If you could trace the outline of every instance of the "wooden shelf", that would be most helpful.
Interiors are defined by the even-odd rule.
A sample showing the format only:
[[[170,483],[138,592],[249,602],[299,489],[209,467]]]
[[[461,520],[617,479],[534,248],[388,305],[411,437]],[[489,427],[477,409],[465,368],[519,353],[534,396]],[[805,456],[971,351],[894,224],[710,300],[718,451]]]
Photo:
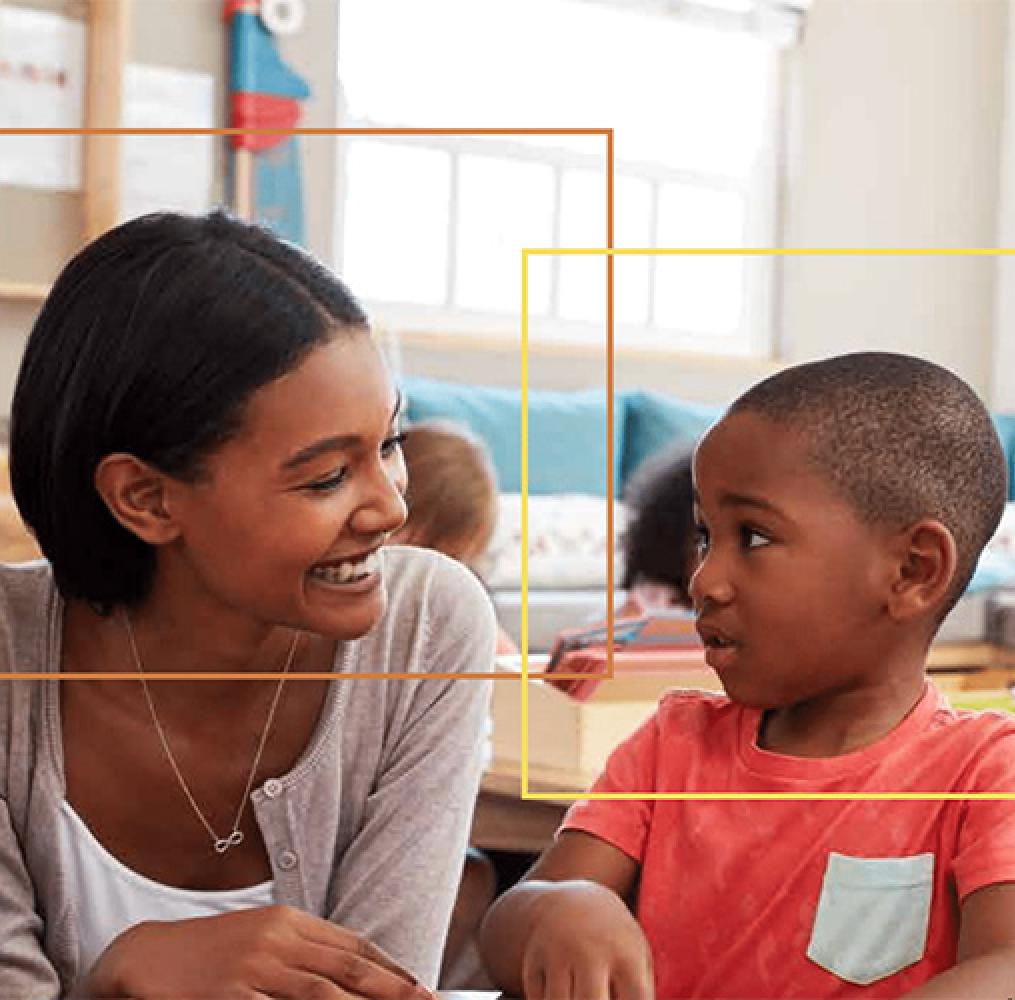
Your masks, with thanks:
[[[13,282],[0,282],[0,301],[42,302],[47,296],[50,290],[49,285]]]
[[[946,643],[934,643],[928,652],[927,665],[930,670],[979,667],[984,668],[995,666],[1001,654],[1000,648],[986,642],[948,642]]]

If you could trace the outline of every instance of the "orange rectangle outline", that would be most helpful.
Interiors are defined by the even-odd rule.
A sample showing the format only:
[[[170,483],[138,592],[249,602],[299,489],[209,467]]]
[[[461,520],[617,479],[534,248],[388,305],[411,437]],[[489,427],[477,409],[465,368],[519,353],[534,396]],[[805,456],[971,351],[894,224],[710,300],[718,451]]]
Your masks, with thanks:
[[[602,137],[606,140],[607,226],[607,245],[612,248],[614,236],[614,128],[338,128],[297,127],[286,129],[258,128],[113,128],[0,128],[0,135],[27,136],[56,135],[164,135],[197,136],[210,135],[367,136],[372,135],[433,136],[581,135]],[[297,672],[286,674],[280,671],[254,673],[232,672],[205,673],[163,672],[145,674],[149,680],[250,680],[257,681],[287,677],[291,680],[339,680],[347,678],[380,679],[449,679],[522,680],[522,675],[512,671],[462,672]],[[137,680],[136,672],[58,672],[10,672],[1,676],[5,680]],[[608,340],[612,346],[613,259],[608,259]],[[613,367],[611,350],[608,369],[608,417],[612,427],[613,397],[612,377]],[[608,533],[612,539],[612,479],[609,484],[611,504],[608,514]],[[608,464],[612,469],[612,432],[608,442]],[[610,586],[612,592],[612,556],[608,561]],[[608,610],[608,621],[612,632],[613,610],[611,605]],[[578,678],[583,675],[557,674],[561,678]],[[612,664],[612,635],[607,641]],[[522,420],[525,427],[525,400],[523,396]],[[525,529],[526,514],[523,502],[523,533]],[[527,477],[523,455],[522,476]],[[526,587],[523,567],[523,602]],[[527,664],[527,653],[523,659],[523,669]],[[543,677],[542,673],[529,676]]]

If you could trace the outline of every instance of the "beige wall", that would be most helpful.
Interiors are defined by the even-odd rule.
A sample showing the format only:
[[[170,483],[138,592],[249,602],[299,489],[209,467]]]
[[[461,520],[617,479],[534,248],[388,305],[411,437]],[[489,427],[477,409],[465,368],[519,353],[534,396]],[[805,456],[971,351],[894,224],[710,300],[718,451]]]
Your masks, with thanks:
[[[795,71],[800,103],[795,114],[785,242],[790,246],[919,247],[991,247],[996,239],[1000,137],[1003,113],[1006,16],[1005,0],[816,0]],[[995,258],[797,258],[785,261],[783,331],[786,358],[796,360],[847,349],[893,349],[923,354],[955,369],[984,393],[990,391]]]
[[[788,62],[789,120],[783,242],[786,246],[925,247],[988,247],[995,245],[999,149],[1004,91],[1007,0],[814,0],[804,41]],[[887,349],[921,354],[954,368],[988,397],[991,389],[995,258],[837,258],[793,257],[782,261],[780,360],[792,362],[846,350]],[[765,366],[721,363],[685,357],[649,360],[617,356],[617,386],[639,385],[671,391],[690,399],[722,402],[757,378]],[[492,352],[429,351],[413,347],[402,351],[406,367],[423,373],[504,384],[517,381],[517,361]],[[533,358],[533,384],[571,386],[603,383],[603,358],[559,354]]]
[[[225,84],[227,44],[221,0],[134,0],[128,61],[208,72],[215,74],[217,122],[225,125]],[[81,223],[80,196],[0,188],[0,281],[48,283],[55,277],[60,264],[79,247]],[[280,40],[282,55],[310,81],[314,96],[306,103],[303,124],[310,127],[331,127],[335,120],[335,67],[337,56],[337,7],[334,0],[306,0],[307,15],[302,33]],[[326,259],[330,257],[334,208],[333,190],[334,162],[333,144],[326,138],[303,138],[307,240],[310,248]],[[37,309],[35,304],[0,300],[0,415],[8,412],[21,350]],[[63,0],[1,0],[5,2],[64,13],[69,5]],[[221,144],[216,148],[218,181],[213,197],[221,199],[224,150]]]

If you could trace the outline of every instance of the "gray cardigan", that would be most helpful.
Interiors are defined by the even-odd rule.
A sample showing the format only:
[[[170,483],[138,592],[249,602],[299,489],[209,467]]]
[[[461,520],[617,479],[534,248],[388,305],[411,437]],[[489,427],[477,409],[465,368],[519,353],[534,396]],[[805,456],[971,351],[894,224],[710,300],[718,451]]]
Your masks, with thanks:
[[[485,671],[494,666],[495,624],[490,603],[476,580],[463,567],[433,552],[394,546],[382,551],[389,603],[383,620],[363,639],[338,643],[333,681],[315,732],[296,766],[252,792],[253,808],[271,859],[277,900],[359,931],[433,986],[459,880],[480,771],[481,734],[490,695],[490,681],[433,679],[356,680],[339,676],[356,671],[438,672]],[[0,996],[5,1000],[46,1000],[71,994],[88,970],[79,968],[74,900],[68,894],[57,841],[57,810],[65,791],[57,681],[8,680],[0,684]],[[58,670],[63,606],[46,562],[0,567],[0,673]]]

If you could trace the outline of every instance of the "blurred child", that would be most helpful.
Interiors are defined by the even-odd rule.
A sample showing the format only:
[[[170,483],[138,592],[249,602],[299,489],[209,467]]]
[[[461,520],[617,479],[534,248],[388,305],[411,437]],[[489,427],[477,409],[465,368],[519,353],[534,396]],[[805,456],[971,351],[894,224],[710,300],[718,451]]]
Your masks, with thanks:
[[[483,443],[463,425],[444,420],[428,420],[411,425],[403,449],[410,484],[406,499],[411,505],[408,520],[393,538],[395,542],[434,549],[466,564],[473,563],[483,552],[489,543],[495,527],[497,495],[495,471]]]
[[[464,426],[451,421],[429,420],[411,425],[402,448],[408,476],[408,519],[392,538],[394,543],[434,549],[472,568],[489,545],[496,526],[497,508],[496,474],[484,443]],[[503,630],[499,628],[497,654],[518,653],[518,649]]]
[[[615,612],[615,621],[691,607],[688,585],[697,561],[696,530],[693,517],[692,454],[685,444],[681,443],[652,456],[640,465],[625,489],[626,522],[621,541],[624,569],[621,585],[626,591],[626,600]],[[604,671],[602,647],[564,652],[571,635],[583,629],[567,629],[559,635],[552,649],[546,682],[577,700],[587,700],[598,690]],[[670,625],[676,635],[689,631],[689,622]]]
[[[692,451],[682,442],[649,458],[639,466],[625,489],[626,523],[622,538],[624,573],[621,584],[627,592],[626,603],[616,611],[616,617],[635,617],[657,610],[676,607],[691,608],[688,586],[697,558],[691,467]]]
[[[926,652],[942,619],[963,592],[1001,516],[1007,492],[1004,456],[988,412],[965,382],[934,364],[906,356],[865,352],[799,366],[769,377],[739,398],[699,444],[693,462],[701,561],[690,583],[698,630],[727,695],[671,691],[648,721],[614,752],[592,791],[629,797],[579,802],[528,878],[494,905],[483,927],[483,956],[500,987],[529,997],[642,998],[1008,997],[1015,982],[1015,802],[989,798],[1015,793],[1015,720],[1003,713],[954,711],[924,674]],[[637,796],[659,793],[724,796],[728,801],[645,800]],[[815,800],[778,800],[786,793]]]

